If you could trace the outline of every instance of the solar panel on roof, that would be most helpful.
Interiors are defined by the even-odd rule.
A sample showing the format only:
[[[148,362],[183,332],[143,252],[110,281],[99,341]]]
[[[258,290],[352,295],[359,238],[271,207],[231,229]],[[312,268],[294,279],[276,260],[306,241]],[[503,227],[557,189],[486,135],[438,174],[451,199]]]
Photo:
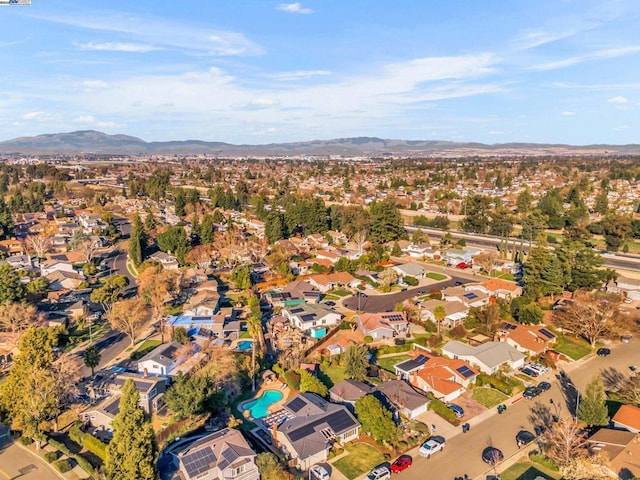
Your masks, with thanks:
[[[512,330],[516,329],[516,326],[512,324],[508,323],[503,323],[502,328],[508,330]]]
[[[465,293],[463,296],[469,300],[474,299],[478,297],[475,293],[469,292],[470,293]]]
[[[312,434],[315,430],[317,425],[325,423],[325,417],[305,425],[303,425],[297,429],[292,431],[288,434],[291,441],[295,442]]]
[[[539,330],[540,333],[546,337],[550,339],[555,337],[555,335],[547,330],[543,328]]]
[[[291,313],[296,314],[304,311],[305,310],[301,308],[297,308],[292,310],[291,309]]]
[[[327,422],[336,434],[343,431],[355,426],[354,420],[343,410],[338,410],[327,418],[326,419]]]
[[[469,378],[469,377],[474,375],[474,372],[469,368],[465,366],[463,366],[458,368],[457,367],[456,371],[461,374],[464,378]]]
[[[427,362],[428,358],[423,355],[418,355],[415,359],[416,362],[421,365]]]
[[[216,463],[216,458],[211,448],[206,448],[187,455],[182,458],[182,461],[189,476],[194,477],[210,469]]]
[[[302,409],[306,404],[306,402],[300,398],[298,397],[292,400],[286,405],[292,412],[296,413]]]

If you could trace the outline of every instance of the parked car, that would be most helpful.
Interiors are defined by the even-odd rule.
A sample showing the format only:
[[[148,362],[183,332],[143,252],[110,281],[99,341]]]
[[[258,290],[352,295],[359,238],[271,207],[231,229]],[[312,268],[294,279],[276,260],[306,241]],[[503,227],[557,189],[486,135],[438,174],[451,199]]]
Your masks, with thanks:
[[[551,388],[551,384],[549,382],[543,381],[538,384],[537,388],[543,392],[548,390]]]
[[[525,368],[528,368],[535,371],[540,375],[542,375],[548,372],[549,370],[548,368],[541,365],[538,363],[532,362],[525,365]]]
[[[525,389],[523,393],[523,398],[530,399],[532,399],[536,397],[542,393],[540,389],[538,387],[534,386],[530,386],[526,388]]]
[[[611,350],[608,348],[599,348],[596,353],[597,353],[598,356],[605,357],[611,354]]]
[[[630,343],[630,342],[632,339],[632,335],[622,335],[621,338],[621,342],[624,343]],[[640,305],[637,307],[635,308],[640,309]]]
[[[323,303],[328,306],[332,306],[331,307],[336,305],[337,304],[333,301],[327,301]]]
[[[431,438],[427,441],[423,443],[419,450],[419,455],[428,458],[433,454],[444,449],[445,447],[445,439],[440,436],[436,436]]]
[[[462,282],[460,281],[455,281],[455,286],[461,286],[462,284]]]
[[[504,459],[504,455],[503,455],[502,451],[495,447],[489,446],[484,449],[482,453],[482,460],[486,463],[490,465],[495,465]]]
[[[464,409],[458,405],[456,404],[447,404],[447,408],[451,409],[455,414],[457,418],[460,418],[464,416]]]
[[[528,444],[531,442],[535,439],[535,435],[532,433],[526,430],[522,430],[517,433],[516,437],[515,437],[518,448],[519,448]]]
[[[392,463],[391,468],[391,473],[399,473],[409,468],[412,464],[412,457],[408,455],[401,455]]]
[[[328,480],[330,479],[330,475],[326,468],[320,465],[314,465],[310,470],[310,478],[311,478],[315,480]]]
[[[389,466],[383,464],[374,468],[367,476],[367,480],[389,480],[391,477],[391,471]]]
[[[526,366],[521,369],[521,372],[525,374],[535,378],[535,377],[539,376],[539,373],[536,371]]]

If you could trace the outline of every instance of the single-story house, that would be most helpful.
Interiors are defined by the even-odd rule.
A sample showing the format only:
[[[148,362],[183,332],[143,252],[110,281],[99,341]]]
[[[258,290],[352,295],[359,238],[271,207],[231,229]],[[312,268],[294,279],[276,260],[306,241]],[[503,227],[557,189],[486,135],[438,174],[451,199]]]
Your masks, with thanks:
[[[171,342],[159,346],[147,354],[138,361],[137,368],[138,372],[147,376],[167,376],[171,375],[176,367],[185,360],[184,356],[181,351],[183,346],[175,342]]]
[[[49,283],[49,289],[53,291],[64,290],[75,290],[79,288],[81,284],[85,281],[85,276],[75,271],[71,272],[63,270],[58,270],[52,272],[45,276]]]
[[[183,315],[202,316],[213,316],[219,311],[221,302],[221,296],[217,291],[211,290],[202,290],[189,298],[182,313]]]
[[[543,326],[537,325],[528,325],[511,322],[503,322],[498,329],[498,340],[506,343],[516,348],[517,350],[529,355],[537,355],[544,352],[556,341],[556,337],[553,333]]]
[[[512,282],[497,278],[492,278],[476,284],[468,284],[465,286],[465,290],[470,291],[480,291],[492,297],[500,298],[508,300],[521,296],[523,292],[523,288],[514,282]]]
[[[416,245],[412,243],[404,251],[410,256],[416,258],[423,258],[425,257],[433,259],[439,258],[441,253],[440,251],[431,247],[429,243],[421,243]]]
[[[426,319],[436,324],[436,318],[434,312],[436,308],[440,306],[444,308],[445,315],[442,321],[442,325],[448,328],[454,327],[463,323],[464,319],[468,318],[469,308],[461,302],[454,301],[429,300],[420,304],[420,314],[422,319]]]
[[[640,408],[634,405],[626,404],[621,406],[612,418],[614,428],[619,429],[623,429],[635,433],[640,433]]]
[[[420,264],[416,262],[408,262],[408,263],[396,265],[392,267],[398,274],[401,277],[409,276],[414,278],[419,279],[423,278],[426,272],[425,268]]]
[[[611,473],[613,477],[622,480],[630,480],[640,477],[640,464],[637,460],[640,456],[640,434],[625,431],[606,428],[602,428],[587,439],[589,450],[593,455],[602,453],[606,454],[607,461],[607,468]]]
[[[64,271],[72,273],[77,273],[73,266],[73,263],[69,261],[59,260],[52,258],[50,258],[44,262],[40,263],[40,268],[41,276],[46,276],[56,271]]]
[[[256,462],[257,456],[239,430],[226,428],[205,436],[173,453],[178,462],[179,470],[185,480],[216,480],[221,479],[236,480],[260,480],[260,475]]]
[[[161,265],[163,269],[174,270],[179,269],[179,263],[176,257],[170,254],[160,251],[159,251],[150,255],[148,258],[149,261],[157,262]]]
[[[467,291],[463,286],[455,286],[453,287],[449,287],[442,290],[442,300],[449,302],[453,301],[462,303],[469,308],[479,308],[488,304],[489,302],[489,295],[480,291]]]
[[[335,385],[329,390],[330,400],[335,403],[342,403],[349,407],[353,407],[356,401],[366,395],[372,393],[374,389],[365,383],[351,379],[343,379]]]
[[[342,315],[329,307],[321,304],[306,304],[288,308],[282,308],[282,315],[288,319],[292,325],[305,332],[315,327],[320,327],[324,326],[329,327],[337,325],[341,322]]]
[[[443,355],[456,359],[461,359],[476,367],[484,373],[491,374],[497,372],[500,367],[505,365],[515,370],[523,366],[526,356],[507,343],[493,341],[474,346],[453,340],[448,342],[443,346],[442,351]]]
[[[358,437],[361,425],[345,406],[328,402],[316,394],[307,392],[297,395],[283,405],[283,410],[271,414],[263,419],[263,423],[269,430],[273,437],[275,446],[281,448],[292,460],[295,466],[303,470],[307,470],[315,464],[327,461],[329,451],[333,443],[344,444]]]
[[[375,340],[390,339],[400,335],[406,335],[409,330],[409,324],[407,319],[406,312],[385,312],[383,313],[368,313],[357,315],[355,320],[359,328],[365,336],[370,336]]]
[[[401,414],[409,419],[413,419],[426,412],[429,403],[429,399],[415,390],[412,386],[405,382],[400,380],[391,380],[382,383],[375,388],[376,392],[380,392],[397,410]]]
[[[215,337],[224,340],[233,340],[239,337],[241,330],[241,321],[237,319],[240,311],[228,306],[220,309],[213,315],[197,316],[189,315],[169,316],[166,322],[166,327],[170,332],[177,327],[181,327],[186,329],[188,333],[206,331],[210,333],[209,337]]]
[[[616,280],[612,280],[607,283],[607,291],[612,293],[623,294],[628,298],[635,301],[640,300],[640,279],[623,276],[618,276]]]
[[[361,281],[355,278],[349,272],[336,272],[331,274],[319,274],[311,276],[308,280],[311,285],[317,288],[320,292],[325,293],[337,287],[344,287],[355,288],[359,285]]]
[[[473,257],[482,251],[476,248],[466,247],[462,248],[454,248],[447,250],[444,254],[444,259],[448,265],[458,265],[462,263],[469,265],[473,263]]]
[[[306,303],[319,303],[322,297],[321,292],[316,289],[311,283],[303,280],[297,280],[286,285],[283,289],[283,293],[290,293],[293,299],[294,298],[304,299]]]

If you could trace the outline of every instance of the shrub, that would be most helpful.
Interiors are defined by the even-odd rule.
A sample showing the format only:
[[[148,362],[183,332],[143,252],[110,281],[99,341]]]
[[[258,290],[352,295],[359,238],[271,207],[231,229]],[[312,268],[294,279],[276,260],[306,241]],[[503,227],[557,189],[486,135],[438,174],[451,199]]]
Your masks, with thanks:
[[[476,379],[476,385],[479,386],[488,385],[511,397],[515,388],[523,389],[523,383],[516,379],[507,376],[499,373],[491,376],[486,374],[479,374]]]
[[[440,335],[431,335],[427,340],[427,344],[431,347],[436,347],[440,345],[443,341],[443,337]]]
[[[298,391],[300,387],[300,375],[296,372],[292,370],[285,372],[284,378],[287,385],[293,390],[294,390]]]
[[[82,456],[78,454],[73,454],[66,446],[66,445],[51,438],[50,437],[47,441],[49,445],[50,445],[71,458],[73,458],[87,474],[93,476],[95,472],[94,467]]]
[[[409,351],[413,349],[412,343],[408,343],[404,345],[391,346],[387,345],[382,346],[377,349],[377,354],[380,355],[395,353],[400,353]]]
[[[401,451],[402,452],[406,451],[408,448],[408,444],[406,441],[400,440],[402,441],[397,442],[396,446],[397,450]]]
[[[64,473],[68,472],[72,470],[72,466],[68,459],[62,459],[53,464],[60,473]]]
[[[461,339],[465,337],[467,335],[467,331],[464,325],[458,325],[450,330],[450,334],[453,338],[457,339]]]
[[[19,439],[20,443],[25,446],[28,446],[32,444],[33,443],[33,439],[28,437],[22,436]]]
[[[95,437],[89,434],[85,434],[83,441],[83,446],[92,453],[99,457],[104,462],[106,458],[107,445]]]
[[[418,279],[414,278],[416,277],[409,276],[405,276],[403,279],[405,283],[411,286],[417,286],[419,283]]]
[[[47,452],[44,454],[44,458],[48,463],[52,463],[56,461],[59,457],[61,452],[57,451],[51,451]]]
[[[83,446],[83,444],[85,433],[81,429],[81,423],[77,422],[70,428],[68,435],[70,439],[74,442],[80,446]]]
[[[367,344],[371,343],[373,340],[372,336],[368,335],[364,337],[364,343]]]
[[[531,461],[539,464],[549,469],[554,471],[558,471],[559,469],[555,462],[547,457],[539,453],[532,453],[529,457]]]
[[[341,330],[350,330],[356,325],[352,322],[345,321],[345,322],[340,323],[339,328]]]
[[[446,406],[446,404],[441,401],[437,399],[431,394],[429,394],[430,401],[428,407],[431,411],[432,410],[450,423],[454,425],[458,425],[458,420],[454,412]]]

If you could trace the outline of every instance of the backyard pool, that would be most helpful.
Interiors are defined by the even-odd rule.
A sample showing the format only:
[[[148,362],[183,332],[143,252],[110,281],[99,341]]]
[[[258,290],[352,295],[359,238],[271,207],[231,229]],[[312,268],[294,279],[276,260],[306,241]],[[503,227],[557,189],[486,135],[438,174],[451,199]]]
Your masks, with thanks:
[[[246,351],[251,349],[253,344],[253,340],[242,340],[244,341],[239,341],[236,348],[241,351]]]
[[[255,419],[259,419],[268,415],[268,407],[273,404],[279,401],[283,398],[283,393],[276,390],[266,390],[260,397],[251,401],[245,403],[241,406],[243,411],[249,411],[250,415]]]

